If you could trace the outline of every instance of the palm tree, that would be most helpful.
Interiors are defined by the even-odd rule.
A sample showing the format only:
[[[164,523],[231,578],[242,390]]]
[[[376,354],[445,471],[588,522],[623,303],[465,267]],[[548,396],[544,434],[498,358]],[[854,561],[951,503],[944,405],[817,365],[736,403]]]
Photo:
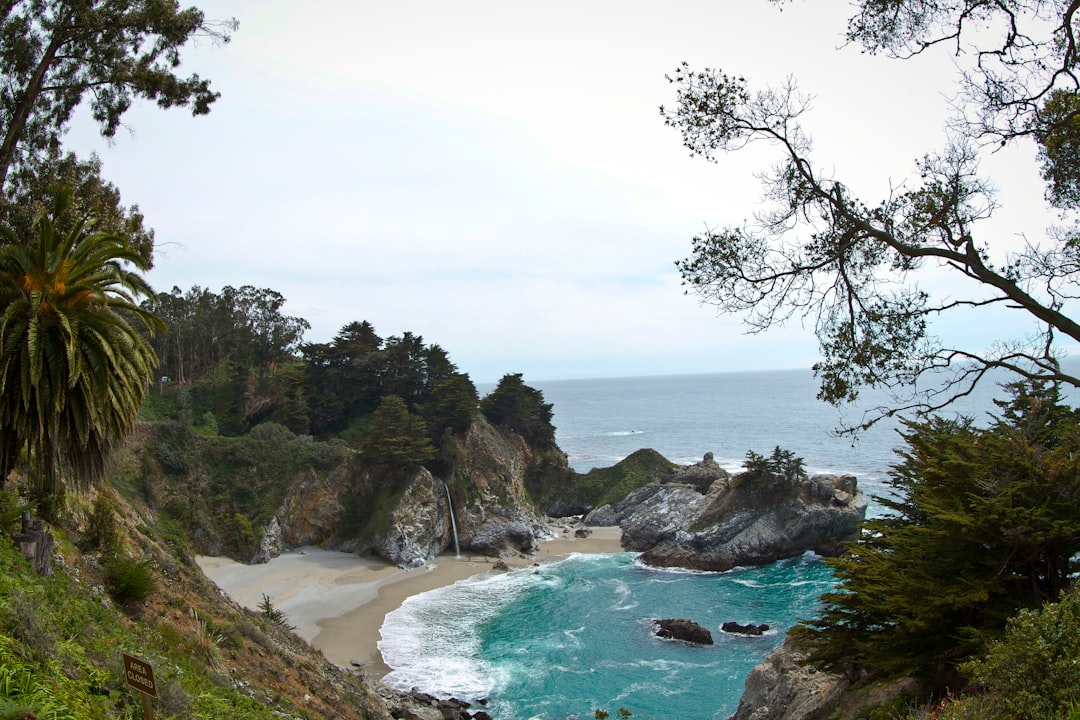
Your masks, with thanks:
[[[12,470],[24,450],[37,469],[39,489],[51,494],[60,489],[60,471],[67,471],[77,487],[86,487],[101,479],[108,451],[131,430],[157,360],[148,338],[131,323],[141,323],[151,335],[165,327],[161,320],[138,304],[137,299],[153,293],[138,271],[145,269],[144,261],[123,237],[92,231],[92,220],[84,219],[65,234],[57,231],[55,222],[67,205],[68,195],[57,193],[51,215],[41,214],[36,223],[37,237],[21,238],[10,228],[0,227],[0,472],[0,485]]]

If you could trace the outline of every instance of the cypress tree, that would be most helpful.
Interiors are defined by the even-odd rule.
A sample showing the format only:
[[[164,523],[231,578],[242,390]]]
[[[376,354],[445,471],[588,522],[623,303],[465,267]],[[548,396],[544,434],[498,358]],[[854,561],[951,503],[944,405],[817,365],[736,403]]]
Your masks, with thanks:
[[[976,427],[970,419],[935,419],[906,423],[901,461],[891,472],[892,496],[877,498],[891,512],[868,522],[846,556],[831,560],[841,581],[836,590],[823,596],[825,607],[819,618],[804,623],[798,631],[812,645],[812,661],[827,668],[856,674],[865,668],[886,675],[915,673],[927,679],[945,676],[964,658],[983,649],[1019,609],[1038,606],[1059,596],[1075,567],[1071,560],[1080,550],[1080,436],[1077,411],[1061,406],[1056,388],[1038,385],[1011,385],[1012,400],[1000,404],[1004,415],[986,428]]]

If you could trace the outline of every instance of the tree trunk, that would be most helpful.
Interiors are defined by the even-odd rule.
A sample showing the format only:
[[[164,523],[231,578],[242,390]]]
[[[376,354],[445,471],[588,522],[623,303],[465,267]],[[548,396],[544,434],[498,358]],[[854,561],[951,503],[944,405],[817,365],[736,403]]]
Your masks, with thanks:
[[[57,53],[64,42],[62,31],[66,19],[62,19],[55,30],[51,39],[21,95],[18,104],[14,110],[0,147],[0,194],[2,194],[8,173],[16,155],[16,150],[25,130],[27,120],[30,116],[44,85],[44,81],[49,69],[53,65]]]

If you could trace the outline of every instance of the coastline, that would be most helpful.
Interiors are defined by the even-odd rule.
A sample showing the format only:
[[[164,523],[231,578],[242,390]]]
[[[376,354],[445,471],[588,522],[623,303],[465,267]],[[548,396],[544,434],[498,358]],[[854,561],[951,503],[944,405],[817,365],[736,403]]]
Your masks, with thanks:
[[[205,575],[240,605],[256,612],[264,594],[296,629],[296,633],[321,652],[330,662],[343,666],[362,666],[369,677],[378,678],[389,672],[377,648],[385,615],[401,606],[406,598],[482,574],[495,572],[495,559],[474,555],[443,555],[415,569],[404,570],[380,560],[314,547],[303,547],[292,550],[262,565],[246,565],[227,558],[199,556],[195,558]],[[575,553],[621,553],[619,527],[596,527],[587,538],[578,538],[564,530],[553,539],[540,541],[538,552],[528,556],[516,554],[503,560],[511,570],[537,564],[557,561]]]

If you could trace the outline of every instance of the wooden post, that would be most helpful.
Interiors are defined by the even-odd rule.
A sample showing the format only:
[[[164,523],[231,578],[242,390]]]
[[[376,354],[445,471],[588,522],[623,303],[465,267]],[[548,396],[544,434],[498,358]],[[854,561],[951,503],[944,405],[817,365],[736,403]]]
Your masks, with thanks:
[[[51,575],[51,562],[56,540],[45,527],[44,520],[32,520],[29,512],[22,512],[22,532],[14,535],[13,539],[19,546],[21,554],[33,563],[35,570],[41,575]]]

